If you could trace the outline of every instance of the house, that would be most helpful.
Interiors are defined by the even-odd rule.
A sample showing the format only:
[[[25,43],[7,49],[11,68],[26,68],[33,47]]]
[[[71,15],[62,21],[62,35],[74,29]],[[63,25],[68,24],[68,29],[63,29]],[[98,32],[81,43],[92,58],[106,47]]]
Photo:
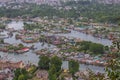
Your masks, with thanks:
[[[0,67],[1,69],[6,68],[24,68],[24,63],[22,61],[16,62],[4,61],[0,60]]]
[[[25,52],[29,51],[29,48],[24,48],[21,50]]]
[[[6,77],[7,79],[7,75],[3,73],[0,73],[0,80],[4,80]]]
[[[49,80],[48,77],[48,72],[44,70],[37,70],[39,71],[35,71],[37,72],[35,73],[37,78],[41,80]]]
[[[70,74],[68,70],[64,70],[60,77],[59,78],[61,79],[63,75],[64,80],[73,80],[73,78],[71,74]]]

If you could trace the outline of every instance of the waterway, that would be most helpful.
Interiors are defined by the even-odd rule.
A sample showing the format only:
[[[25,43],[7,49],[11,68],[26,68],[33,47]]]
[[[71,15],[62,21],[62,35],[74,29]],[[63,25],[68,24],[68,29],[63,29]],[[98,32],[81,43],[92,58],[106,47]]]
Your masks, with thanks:
[[[30,51],[23,54],[8,53],[0,52],[0,55],[3,59],[11,61],[23,61],[25,64],[30,63],[37,65],[39,60],[39,56],[34,53],[34,51],[31,51],[30,49]],[[74,31],[72,29],[71,33],[67,34],[57,34],[59,35],[68,37],[72,37],[79,38],[83,40],[90,41],[97,43],[98,43],[110,46],[112,43],[110,40],[104,39],[100,39],[93,37],[94,36],[84,34],[80,32]],[[22,43],[27,46],[35,45],[35,46],[38,50],[46,48],[50,48],[51,49],[57,46],[51,45],[49,46],[46,42],[43,46],[41,42],[34,43],[30,44],[27,44],[20,41],[22,40],[16,40],[15,38],[15,34],[16,34],[18,33],[14,33],[12,37],[4,39],[5,42],[12,44],[17,44]],[[91,65],[80,64],[80,70],[86,70],[84,69],[88,68],[94,71],[95,72],[104,72],[104,67],[100,67]],[[17,21],[19,22],[13,21],[6,26],[10,28],[15,28],[13,29],[18,30],[23,29],[24,23],[23,25],[23,21]],[[68,69],[68,61],[63,61],[62,68],[67,69]],[[2,32],[5,34],[8,32]]]
[[[81,40],[90,41],[95,43],[99,43],[105,45],[105,46],[109,46],[112,45],[112,41],[111,41],[107,39],[103,39],[95,37],[94,37],[91,35],[80,32],[79,32],[72,30],[71,29],[71,33],[65,34],[58,34],[56,35],[64,36],[68,38],[72,38],[70,37],[75,38],[80,38]]]

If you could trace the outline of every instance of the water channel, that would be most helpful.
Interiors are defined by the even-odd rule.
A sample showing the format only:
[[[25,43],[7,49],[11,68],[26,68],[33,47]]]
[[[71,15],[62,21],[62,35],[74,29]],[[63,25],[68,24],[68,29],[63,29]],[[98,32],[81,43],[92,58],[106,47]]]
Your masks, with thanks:
[[[4,59],[6,60],[6,59],[10,61],[15,61],[13,62],[18,61],[23,61],[25,64],[30,63],[37,65],[37,64],[39,60],[39,56],[34,53],[33,51],[28,51],[30,52],[27,52],[23,54],[8,53],[0,52],[0,56]],[[109,45],[108,46],[112,44],[112,43],[111,41],[106,39],[102,39],[98,40],[99,39],[92,36],[88,35],[75,31],[71,31],[71,33],[67,34],[60,34],[58,35],[69,37],[73,37],[80,38],[87,41],[91,41],[96,43],[100,43],[105,45]],[[39,42],[36,43],[28,44],[21,42],[21,40],[16,40],[15,37],[16,32],[15,34],[14,32],[13,37],[4,39],[4,41],[11,44],[15,44],[22,43],[27,46],[35,45],[35,47],[39,50],[45,48],[51,48],[51,49],[55,47],[57,46],[51,45],[49,46],[46,42],[45,45],[41,45],[43,44]],[[95,66],[91,65],[80,64],[80,70],[86,70],[84,69],[89,68],[95,72],[104,72],[104,67]],[[23,29],[24,23],[23,25],[23,21],[17,21],[19,22],[13,21],[7,25],[9,28],[15,28],[13,29],[18,30]],[[67,69],[68,69],[68,61],[63,61],[62,68]],[[8,33],[4,31],[2,34],[6,34]]]

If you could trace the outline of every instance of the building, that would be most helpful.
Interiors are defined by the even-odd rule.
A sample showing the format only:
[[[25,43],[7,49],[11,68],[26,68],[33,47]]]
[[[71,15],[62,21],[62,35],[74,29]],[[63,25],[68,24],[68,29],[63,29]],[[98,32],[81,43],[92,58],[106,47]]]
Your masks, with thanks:
[[[16,62],[4,61],[0,60],[0,67],[1,69],[8,68],[24,68],[24,63],[22,61],[18,62]]]

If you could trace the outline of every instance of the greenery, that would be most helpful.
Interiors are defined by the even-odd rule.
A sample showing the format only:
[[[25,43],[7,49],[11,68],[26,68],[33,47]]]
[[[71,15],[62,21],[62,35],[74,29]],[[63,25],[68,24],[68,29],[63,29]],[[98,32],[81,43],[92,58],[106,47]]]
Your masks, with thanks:
[[[24,23],[24,29],[29,30],[40,29],[41,28],[41,24],[35,23],[27,24],[29,23]]]
[[[79,72],[79,63],[77,61],[71,60],[69,62],[69,69],[70,73],[72,73],[73,76],[78,70]]]
[[[78,47],[78,51],[80,51],[84,50],[85,54],[87,52],[93,54],[103,54],[105,50],[104,51],[104,46],[100,44],[96,43],[94,43],[86,41],[82,41],[82,42],[76,44],[79,48]]]
[[[67,43],[64,45],[65,44],[61,45],[63,44],[57,46],[60,48],[64,48],[63,47],[66,49],[62,49],[59,51],[64,52],[83,52],[89,54],[97,55],[98,54],[102,54],[106,51],[104,50],[109,51],[109,49],[106,49],[107,47],[101,44],[97,43],[95,43],[87,41],[83,41],[81,42],[77,42],[73,44],[69,43],[71,44]]]
[[[50,59],[49,57],[43,55],[41,56],[40,57],[40,61],[38,63],[38,67],[41,69],[48,70],[49,76],[49,80],[56,80],[59,75],[60,75],[61,71],[61,69],[62,61],[59,57],[55,56]]]
[[[94,21],[101,22],[116,23],[118,23],[119,25],[120,21],[120,15],[119,17],[120,9],[119,10],[120,6],[119,4],[113,5],[105,4],[101,4],[93,2],[87,1],[89,0],[83,0],[85,1],[80,0],[80,1],[76,3],[73,1],[71,1],[65,4],[66,7],[66,5],[69,6],[76,7],[77,8],[76,11],[79,11],[80,15],[81,16],[89,18],[85,20],[88,21],[90,19],[94,19]]]
[[[38,64],[40,69],[50,70],[49,69],[50,60],[49,57],[41,55],[40,58],[40,60]]]
[[[17,68],[19,69],[16,69],[14,73],[15,75],[15,76],[13,80],[27,80],[28,78],[28,74],[27,76],[28,72],[24,69]]]
[[[99,54],[99,53],[103,54],[104,52],[104,46],[100,44],[92,43],[94,44],[90,44],[90,48],[88,49],[92,52],[94,53],[92,54]]]
[[[59,57],[55,56],[53,57],[52,57],[50,61],[50,65],[54,65],[57,73],[58,72],[61,70],[62,61]]]
[[[57,74],[55,73],[57,73],[56,70],[55,66],[53,65],[51,65],[49,71],[49,80],[56,80],[57,78]]]
[[[0,43],[3,44],[4,42],[4,40],[2,39],[0,39]]]
[[[12,45],[7,46],[7,49],[10,50],[16,50],[14,51],[19,50],[25,47],[23,44],[18,44],[18,46],[17,47]]]
[[[47,17],[52,18],[54,16],[65,18],[77,18],[81,16],[85,18],[86,19],[82,19],[89,22],[89,19],[93,19],[95,23],[96,22],[113,23],[115,23],[120,24],[120,15],[119,17],[120,11],[120,5],[107,5],[95,3],[87,2],[84,1],[84,2],[79,1],[78,3],[72,2],[66,3],[62,5],[62,9],[58,9],[58,7],[56,7],[45,5],[39,5],[31,4],[21,5],[24,7],[22,8],[15,9],[3,7],[0,8],[0,17],[12,17],[12,18],[20,16],[23,18],[32,17],[42,17],[49,16]],[[70,10],[66,10],[65,8],[66,6],[70,6],[71,8]],[[71,19],[69,22],[72,23]]]
[[[61,69],[62,61],[59,57],[55,56],[51,58],[50,63],[49,75],[49,79],[52,80],[56,80],[59,75],[60,75],[61,71]]]
[[[5,29],[6,26],[4,24],[0,23],[0,29]]]
[[[109,61],[109,68],[106,69],[107,75],[109,77],[110,80],[119,80],[120,79],[120,60],[113,59]],[[109,69],[110,68],[110,69]]]

